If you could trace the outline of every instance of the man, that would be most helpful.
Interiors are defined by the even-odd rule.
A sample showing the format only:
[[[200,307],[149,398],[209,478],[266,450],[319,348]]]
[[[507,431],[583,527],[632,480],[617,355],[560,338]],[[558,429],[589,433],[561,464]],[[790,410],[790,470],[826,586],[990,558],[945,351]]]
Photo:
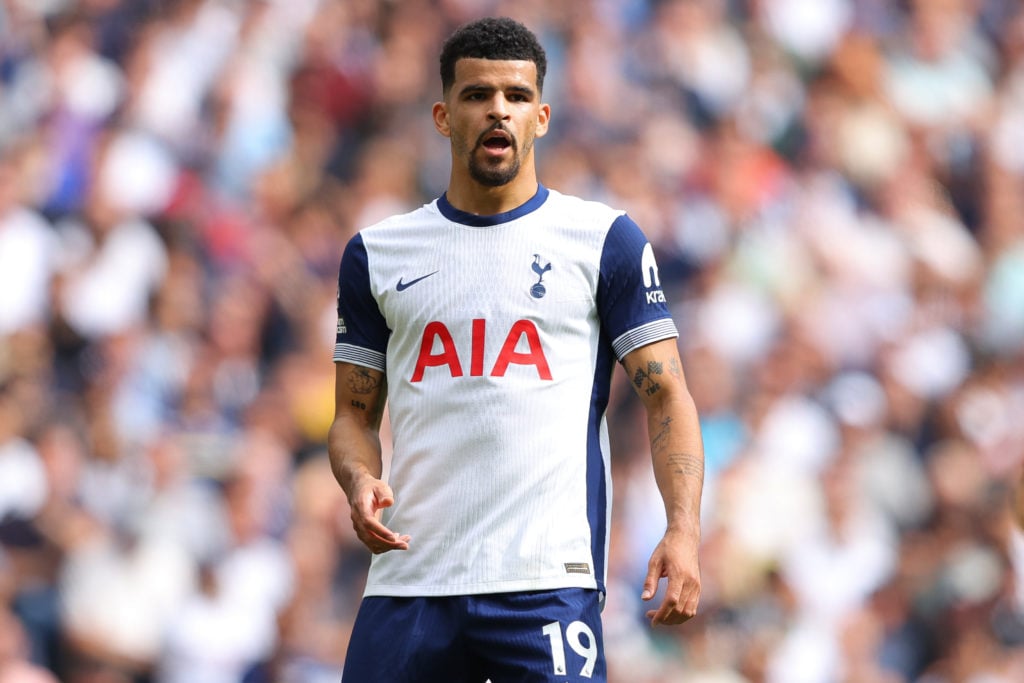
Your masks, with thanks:
[[[655,474],[668,514],[668,527],[651,558],[641,597],[650,600],[666,577],[665,598],[647,613],[653,624],[679,624],[695,615],[699,596],[698,544],[703,455],[696,410],[685,384],[675,340],[678,335],[665,303],[651,247],[637,226],[621,211],[554,192],[538,184],[533,142],[547,132],[551,108],[540,101],[547,58],[532,32],[510,19],[486,19],[463,26],[448,39],[440,56],[443,99],[432,109],[435,128],[450,140],[452,165],[448,191],[429,205],[362,230],[348,245],[340,263],[335,416],[328,442],[333,471],[348,497],[355,531],[374,556],[345,664],[344,681],[528,681],[605,680],[606,672],[600,617],[606,571],[611,481],[605,414],[614,362],[622,362],[647,411]],[[384,480],[378,431],[387,398],[394,449],[388,481]]]

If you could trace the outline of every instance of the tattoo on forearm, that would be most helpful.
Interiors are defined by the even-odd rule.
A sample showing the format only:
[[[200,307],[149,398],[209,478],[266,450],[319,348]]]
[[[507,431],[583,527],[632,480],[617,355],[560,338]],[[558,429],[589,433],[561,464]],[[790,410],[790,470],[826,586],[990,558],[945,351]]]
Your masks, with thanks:
[[[379,384],[379,379],[371,374],[370,371],[364,368],[354,368],[349,374],[347,379],[348,387],[353,393],[360,394],[368,394],[378,388]]]
[[[663,372],[663,363],[655,361],[648,361],[646,369],[638,367],[634,373],[633,378],[633,384],[639,389],[643,389],[647,395],[652,395],[661,389],[660,385],[652,375],[661,375]]]
[[[651,442],[652,452],[658,452],[663,447],[663,443],[671,430],[671,422],[673,421],[671,417],[665,417],[661,423],[661,429],[652,437]]]
[[[682,453],[670,453],[665,460],[673,473],[696,478],[702,478],[704,470],[703,461],[701,457],[690,453],[680,452]]]
[[[351,400],[351,406],[358,408],[362,410],[366,410],[367,406],[364,402],[356,400]]]

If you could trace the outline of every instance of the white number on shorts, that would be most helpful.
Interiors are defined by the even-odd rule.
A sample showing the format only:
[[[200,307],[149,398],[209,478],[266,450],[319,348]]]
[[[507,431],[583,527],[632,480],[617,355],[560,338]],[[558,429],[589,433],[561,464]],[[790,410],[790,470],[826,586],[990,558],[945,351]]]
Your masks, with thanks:
[[[589,626],[578,620],[570,623],[566,629],[565,636],[571,649],[586,660],[579,674],[586,678],[591,678],[597,661],[598,654],[596,638]],[[551,622],[543,627],[542,632],[549,638],[552,654],[553,668],[555,675],[566,675],[566,663],[563,637],[560,622]],[[586,643],[581,639],[585,634]]]

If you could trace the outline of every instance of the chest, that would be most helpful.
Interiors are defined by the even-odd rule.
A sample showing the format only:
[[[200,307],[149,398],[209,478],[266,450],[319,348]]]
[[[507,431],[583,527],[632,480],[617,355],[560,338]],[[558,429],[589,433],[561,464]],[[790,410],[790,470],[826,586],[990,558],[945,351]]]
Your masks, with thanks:
[[[481,319],[491,319],[508,321],[584,315],[593,308],[599,274],[597,250],[569,232],[550,225],[534,226],[502,226],[482,229],[459,226],[446,226],[418,239],[401,239],[398,234],[384,243],[375,245],[370,255],[371,279],[374,295],[390,329],[397,332],[404,326],[435,321],[457,323]]]

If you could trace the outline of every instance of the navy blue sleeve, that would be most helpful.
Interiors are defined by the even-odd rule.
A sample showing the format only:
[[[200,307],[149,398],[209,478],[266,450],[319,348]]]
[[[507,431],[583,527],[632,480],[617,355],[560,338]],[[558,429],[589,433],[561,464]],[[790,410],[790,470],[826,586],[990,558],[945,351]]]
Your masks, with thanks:
[[[390,331],[372,292],[369,273],[368,255],[361,234],[357,234],[348,243],[343,254],[339,270],[337,311],[338,315],[337,335],[333,358],[335,362],[343,361],[382,371],[385,371],[385,357]]]
[[[653,342],[679,336],[664,297],[652,247],[638,225],[625,214],[615,220],[606,237],[601,257],[597,297],[598,313],[616,354],[620,360],[632,350]]]

